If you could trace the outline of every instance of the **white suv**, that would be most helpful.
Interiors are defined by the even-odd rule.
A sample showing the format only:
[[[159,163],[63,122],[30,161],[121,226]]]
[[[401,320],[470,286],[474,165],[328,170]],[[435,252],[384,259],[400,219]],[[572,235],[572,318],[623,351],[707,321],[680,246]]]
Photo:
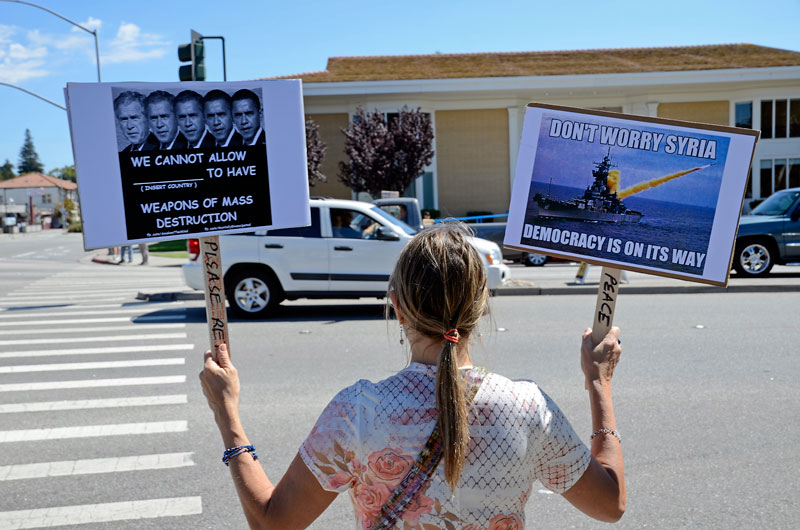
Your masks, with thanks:
[[[257,231],[252,233],[220,236],[225,289],[232,313],[241,317],[257,318],[272,314],[283,299],[385,297],[389,277],[401,250],[413,236],[415,230],[372,204],[356,201],[329,199],[312,199],[310,203],[311,225],[307,227]],[[510,275],[510,269],[503,264],[501,250],[496,243],[472,237],[469,241],[478,251],[487,269],[489,289],[493,291],[502,285]],[[183,266],[184,279],[190,288],[203,290],[201,264],[196,261],[199,250],[198,240],[189,240],[189,250],[193,261]]]

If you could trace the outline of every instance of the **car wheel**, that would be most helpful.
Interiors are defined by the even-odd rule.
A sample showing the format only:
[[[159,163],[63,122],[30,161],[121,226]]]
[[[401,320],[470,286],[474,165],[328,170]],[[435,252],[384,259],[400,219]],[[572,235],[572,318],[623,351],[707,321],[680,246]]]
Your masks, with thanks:
[[[521,258],[521,261],[524,265],[529,267],[534,266],[543,266],[548,260],[548,256],[540,254],[534,253],[524,253]]]
[[[761,241],[754,241],[750,240],[737,244],[736,251],[733,264],[736,271],[743,276],[750,277],[762,277],[767,275],[774,265],[774,260],[772,246]]]
[[[269,272],[257,269],[246,269],[235,273],[225,280],[227,296],[231,311],[235,315],[242,318],[263,318],[274,313],[284,297],[279,284]]]

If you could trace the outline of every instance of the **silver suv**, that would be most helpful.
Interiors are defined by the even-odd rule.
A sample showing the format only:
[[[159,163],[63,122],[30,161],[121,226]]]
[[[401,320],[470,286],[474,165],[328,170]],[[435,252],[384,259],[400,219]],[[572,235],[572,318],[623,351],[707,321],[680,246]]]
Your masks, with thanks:
[[[372,204],[356,201],[332,199],[312,199],[310,203],[311,225],[307,227],[280,229],[242,234],[220,236],[225,289],[232,313],[239,317],[258,318],[270,315],[284,299],[385,297],[389,276],[400,252],[416,231]],[[495,291],[510,275],[510,269],[503,264],[501,250],[496,243],[472,237],[469,241],[478,251],[487,269],[489,288]],[[198,240],[189,240],[189,249],[193,261],[183,266],[184,279],[190,288],[203,290],[201,263],[195,261],[199,252]]]

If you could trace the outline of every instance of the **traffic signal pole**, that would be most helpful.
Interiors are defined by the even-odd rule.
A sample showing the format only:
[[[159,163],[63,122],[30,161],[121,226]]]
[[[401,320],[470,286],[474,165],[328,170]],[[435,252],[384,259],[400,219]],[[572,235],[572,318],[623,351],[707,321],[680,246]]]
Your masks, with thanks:
[[[226,59],[225,44],[225,40],[223,36],[201,36],[201,40],[214,39],[220,39],[222,43],[222,49],[223,71],[223,80],[227,82],[226,69]]]

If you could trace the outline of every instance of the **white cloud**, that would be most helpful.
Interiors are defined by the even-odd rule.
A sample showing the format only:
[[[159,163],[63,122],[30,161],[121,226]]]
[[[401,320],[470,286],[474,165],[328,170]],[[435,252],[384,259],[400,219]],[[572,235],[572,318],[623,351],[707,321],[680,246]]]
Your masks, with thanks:
[[[18,42],[14,42],[13,38],[19,30],[15,26],[0,25],[0,80],[9,83],[16,84],[31,79],[50,75],[50,71],[46,69],[44,59],[48,52],[46,47],[35,43],[27,46]]]
[[[11,38],[16,31],[16,28],[13,26],[11,26],[0,24],[0,44],[4,44],[10,42]]]
[[[15,61],[9,57],[5,57],[0,64],[0,80],[14,84],[34,78],[44,77],[52,73],[44,68],[45,63],[41,60]]]
[[[90,16],[88,20],[78,23],[85,28],[92,30],[99,30],[102,25],[102,20]],[[75,27],[73,25],[72,32],[85,32],[81,28]]]
[[[79,50],[94,51],[93,40],[92,36],[82,31],[80,34],[42,34],[38,29],[27,32],[26,36],[32,45],[36,45],[49,47],[64,51],[74,51]]]
[[[47,50],[44,46],[32,47],[27,47],[18,43],[12,43],[8,49],[8,58],[11,60],[16,60],[25,61],[31,59],[39,59],[43,58],[48,54]]]
[[[92,36],[79,28],[75,27],[61,33],[46,33],[36,29],[26,31],[16,26],[0,24],[0,80],[16,84],[29,79],[55,75],[67,64],[88,61],[90,65],[95,63],[95,49]],[[100,41],[101,66],[135,62],[141,62],[160,58],[166,55],[169,44],[161,35],[145,33],[136,24],[122,22],[111,42]],[[103,24],[102,20],[92,17],[80,24],[91,30],[99,30]]]
[[[159,35],[143,33],[137,24],[123,22],[119,27],[116,36],[108,46],[109,50],[101,55],[101,64],[112,64],[144,61],[163,57],[167,52],[166,47],[170,44]]]

